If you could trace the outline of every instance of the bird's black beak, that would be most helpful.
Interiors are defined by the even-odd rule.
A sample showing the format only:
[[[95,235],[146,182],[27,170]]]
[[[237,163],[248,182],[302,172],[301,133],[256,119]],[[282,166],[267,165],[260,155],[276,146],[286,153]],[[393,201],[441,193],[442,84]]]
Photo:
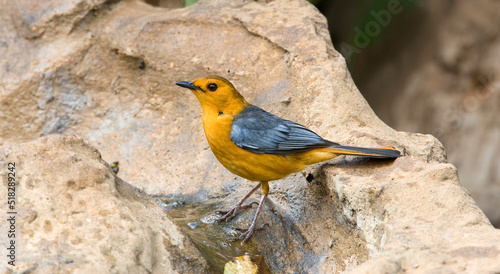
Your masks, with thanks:
[[[176,85],[193,90],[201,90],[201,88],[197,86],[194,85],[193,82],[189,81],[178,81],[180,82],[176,82]]]

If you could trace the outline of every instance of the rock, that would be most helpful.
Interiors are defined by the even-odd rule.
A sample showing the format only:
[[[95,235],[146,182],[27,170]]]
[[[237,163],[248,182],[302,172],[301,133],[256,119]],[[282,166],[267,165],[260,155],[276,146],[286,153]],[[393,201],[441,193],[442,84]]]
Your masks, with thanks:
[[[266,230],[257,232],[249,243],[237,249],[238,244],[217,238],[215,247],[196,242],[208,261],[214,257],[207,249],[235,250],[231,257],[241,256],[246,250],[263,256],[272,272],[322,273],[376,269],[396,272],[400,269],[411,271],[417,265],[419,271],[476,269],[480,272],[499,268],[496,251],[500,245],[500,236],[459,183],[456,169],[447,162],[443,145],[430,135],[396,132],[377,118],[352,81],[342,56],[332,48],[325,18],[310,4],[302,0],[250,1],[202,1],[187,8],[172,10],[158,9],[136,1],[88,3],[83,1],[66,3],[65,9],[57,9],[58,3],[38,4],[37,11],[20,18],[7,15],[14,5],[5,1],[1,15],[0,36],[7,45],[0,48],[2,54],[12,58],[0,60],[0,86],[1,144],[14,144],[53,133],[77,134],[97,148],[108,162],[119,160],[120,166],[119,177],[149,193],[210,205],[216,202],[218,210],[228,208],[256,184],[233,176],[218,163],[210,150],[203,134],[200,105],[192,94],[174,85],[175,81],[188,80],[207,74],[215,74],[228,78],[250,102],[280,116],[303,124],[328,139],[347,145],[374,147],[394,146],[406,155],[393,162],[342,157],[313,167],[271,184],[271,192],[258,223],[270,225]],[[191,221],[201,223],[194,229],[187,228],[186,233],[207,228],[232,233],[231,226],[244,226],[253,215],[251,210],[230,223],[210,227],[206,222],[217,208],[211,207],[206,212],[209,217]],[[16,3],[17,10],[30,11],[30,3]],[[32,25],[45,31],[26,34]],[[192,267],[204,270],[204,263],[193,263]],[[138,246],[127,242],[127,250]],[[292,98],[289,103],[280,102],[287,97]]]
[[[446,147],[449,161],[457,167],[461,182],[495,226],[500,228],[500,172],[498,166],[500,159],[500,118],[497,110],[500,103],[500,86],[499,82],[500,64],[500,35],[498,31],[500,7],[500,3],[493,1],[455,1],[447,3],[428,0],[423,0],[418,5],[408,4],[399,15],[394,15],[383,36],[375,38],[379,41],[362,50],[357,61],[353,63],[353,77],[358,79],[357,84],[378,115],[390,125],[399,130],[424,132],[434,134]],[[372,5],[372,1],[365,1],[368,5]]]
[[[29,271],[49,273],[76,272],[117,273],[193,273],[208,272],[207,264],[190,240],[186,238],[150,197],[115,176],[108,164],[102,160],[99,152],[87,142],[77,136],[50,135],[32,142],[18,145],[0,147],[0,176],[7,179],[7,167],[9,163],[15,163],[15,176],[17,183],[15,187],[16,203],[15,243],[17,254],[14,268],[19,272]],[[5,249],[2,248],[2,268],[7,267]],[[0,191],[0,197],[7,197],[7,189],[4,185]],[[7,233],[1,233],[0,237],[2,244],[7,242]],[[6,222],[2,221],[2,231],[7,232]]]
[[[374,180],[381,175],[370,173],[367,169],[359,167],[335,165],[324,170],[328,189],[333,189],[343,203],[339,205],[347,218],[364,232],[368,252],[371,259],[361,265],[359,269],[352,269],[356,273],[386,273],[439,271],[440,272],[494,272],[500,270],[500,231],[493,229],[490,223],[458,181],[457,170],[450,164],[443,163],[429,164],[408,159],[400,159],[391,167],[392,171],[385,182],[363,184],[363,182]]]
[[[267,274],[271,273],[265,262],[263,257],[259,255],[245,255],[233,258],[231,261],[226,264],[224,270],[224,274],[235,274],[239,273],[256,274]]]

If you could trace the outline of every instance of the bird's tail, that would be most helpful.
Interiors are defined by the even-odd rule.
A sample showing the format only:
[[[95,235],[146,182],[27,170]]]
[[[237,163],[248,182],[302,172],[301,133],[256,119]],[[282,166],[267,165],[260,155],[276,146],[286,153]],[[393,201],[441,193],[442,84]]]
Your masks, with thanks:
[[[396,158],[401,156],[401,153],[393,147],[375,148],[351,147],[353,146],[342,146],[333,146],[328,148],[328,152],[331,152],[337,154],[352,155],[368,157],[375,158]]]

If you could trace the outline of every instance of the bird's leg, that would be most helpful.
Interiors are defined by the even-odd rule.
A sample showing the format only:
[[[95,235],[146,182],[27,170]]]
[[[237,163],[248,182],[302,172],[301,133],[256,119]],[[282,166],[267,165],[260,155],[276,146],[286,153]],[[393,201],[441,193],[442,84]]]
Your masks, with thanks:
[[[225,215],[218,219],[213,223],[217,224],[221,222],[222,221],[228,221],[235,217],[239,212],[245,209],[252,207],[253,204],[258,204],[255,202],[253,202],[247,205],[243,206],[242,205],[246,199],[248,199],[261,185],[261,183],[260,183],[256,186],[238,202],[233,208],[228,211],[220,211],[218,212]]]
[[[262,230],[265,225],[260,227],[256,227],[256,221],[264,204],[264,202],[267,196],[269,191],[269,187],[268,182],[262,182],[260,183],[262,194],[261,199],[255,215],[253,220],[251,224],[247,229],[243,229],[237,228],[237,230],[242,231],[244,232],[238,237],[233,240],[242,240],[242,244],[250,238],[255,231]]]

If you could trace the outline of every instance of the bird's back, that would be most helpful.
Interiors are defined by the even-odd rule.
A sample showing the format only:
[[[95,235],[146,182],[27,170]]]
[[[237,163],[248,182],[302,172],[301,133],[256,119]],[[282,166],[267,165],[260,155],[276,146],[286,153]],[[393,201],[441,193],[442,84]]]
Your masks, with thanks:
[[[338,144],[326,140],[307,128],[301,125],[291,121],[283,119],[267,112],[255,106],[250,106],[234,117],[231,132],[231,141],[240,147],[254,153],[261,154],[289,155],[290,154],[308,151],[317,148],[323,148]]]

